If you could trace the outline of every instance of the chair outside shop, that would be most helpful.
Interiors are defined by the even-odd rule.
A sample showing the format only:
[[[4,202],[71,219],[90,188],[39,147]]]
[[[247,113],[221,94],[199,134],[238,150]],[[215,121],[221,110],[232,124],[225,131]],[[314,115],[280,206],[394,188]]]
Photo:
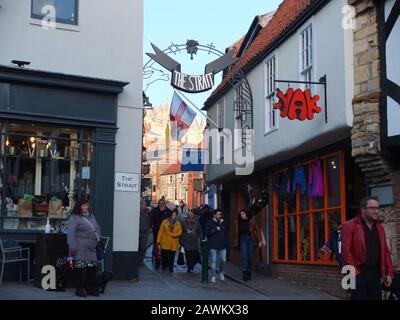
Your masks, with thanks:
[[[29,281],[30,271],[30,252],[29,248],[23,248],[20,246],[8,246],[3,244],[3,241],[0,237],[0,252],[1,250],[0,256],[1,262],[0,285],[2,284],[4,269],[6,263],[20,263],[20,281],[22,281],[22,266],[23,262],[26,262],[27,268],[27,281]]]
[[[110,238],[111,237],[101,236],[100,235],[100,240],[104,245],[105,252],[107,253],[107,249]],[[101,263],[102,267],[102,272],[104,272],[104,258],[103,258],[100,263]]]

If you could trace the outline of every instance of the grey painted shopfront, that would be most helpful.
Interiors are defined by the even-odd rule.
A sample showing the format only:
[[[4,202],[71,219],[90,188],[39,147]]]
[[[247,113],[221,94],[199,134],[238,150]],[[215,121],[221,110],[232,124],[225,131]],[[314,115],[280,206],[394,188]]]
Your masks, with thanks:
[[[52,212],[51,222],[56,232],[66,224],[68,215],[77,197],[85,196],[89,198],[92,210],[95,214],[101,228],[102,234],[110,237],[108,253],[112,252],[113,227],[114,219],[114,176],[117,123],[118,95],[128,83],[124,82],[47,72],[14,67],[0,66],[0,102],[1,198],[0,230],[2,239],[11,239],[33,245],[38,232],[43,232],[43,227],[50,213],[48,205],[58,200],[58,208]],[[112,267],[127,261],[131,265],[137,265],[137,252],[115,252],[106,256],[105,267],[109,270],[114,269],[118,278],[132,278],[137,276],[137,267],[130,270]],[[44,209],[34,206],[30,212],[24,212],[21,207],[27,194],[43,200]]]

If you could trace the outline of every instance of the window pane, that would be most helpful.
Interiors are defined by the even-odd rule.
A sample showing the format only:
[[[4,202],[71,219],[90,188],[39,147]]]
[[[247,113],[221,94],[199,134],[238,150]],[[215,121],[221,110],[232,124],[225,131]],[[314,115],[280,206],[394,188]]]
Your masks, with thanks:
[[[297,260],[297,241],[296,216],[292,215],[288,217],[287,216],[288,226],[288,235],[289,255],[289,260]]]
[[[309,167],[308,165],[304,165],[303,168],[305,173],[306,181],[306,186],[305,191],[303,195],[300,194],[300,211],[305,211],[309,210],[310,202],[308,188],[308,181],[307,177],[309,176]],[[300,190],[300,187],[297,188]]]
[[[7,157],[5,169],[6,174],[5,197],[12,199],[13,204],[17,204],[19,199],[23,197],[24,194],[32,195],[34,194],[35,178],[36,160],[30,158],[19,156],[21,155],[14,156],[9,156]]]
[[[339,156],[335,156],[327,159],[328,175],[328,179],[327,183],[328,189],[328,207],[340,206],[341,201],[340,184],[340,160]]]
[[[277,243],[278,259],[283,260],[285,259],[285,241],[284,243],[285,237],[285,233],[284,218],[278,218],[276,219],[277,225]]]
[[[329,230],[329,234],[330,234],[334,231],[336,231],[338,227],[342,224],[341,214],[341,210],[333,210],[328,212],[329,220],[329,227],[328,225]]]
[[[77,24],[77,18],[76,14],[77,10],[76,5],[77,7],[77,0],[32,0],[32,15],[37,17],[37,16],[41,17],[47,15],[42,13],[42,8],[49,5],[53,6],[55,9],[56,21],[60,22],[73,24]]]
[[[309,214],[305,214],[300,216],[300,238],[301,248],[300,260],[307,261],[311,260],[310,251],[310,216]]]
[[[324,213],[314,213],[313,215],[314,231],[314,244],[315,260],[320,260],[323,256],[319,253],[319,249],[322,248],[325,243],[325,224]]]
[[[313,204],[313,209],[323,209],[324,207],[324,198],[323,196],[321,197],[313,198],[312,202]]]

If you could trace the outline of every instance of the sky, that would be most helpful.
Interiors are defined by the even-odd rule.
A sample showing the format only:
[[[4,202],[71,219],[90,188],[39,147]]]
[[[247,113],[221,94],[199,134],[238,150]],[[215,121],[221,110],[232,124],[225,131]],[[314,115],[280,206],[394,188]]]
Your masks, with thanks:
[[[211,44],[218,50],[222,52],[229,46],[246,34],[255,16],[275,10],[283,0],[248,0],[244,1],[220,0],[199,0],[195,1],[181,0],[144,0],[144,64],[146,69],[153,62],[145,53],[154,53],[150,43],[152,43],[162,50],[167,49],[171,44],[182,45],[188,40],[196,40],[201,45],[207,46]],[[171,102],[173,94],[173,89],[169,81],[157,79],[166,79],[162,72],[157,71],[144,81],[143,85],[145,92],[153,106]],[[215,54],[198,51],[191,61],[189,54],[184,50],[175,54],[171,53],[171,57],[182,64],[182,73],[194,75],[203,74],[205,65],[219,57]],[[203,103],[212,92],[212,90],[198,94],[183,93],[189,105],[194,105],[200,109],[203,107]],[[153,66],[169,75],[169,71],[155,63]],[[221,73],[215,79],[214,90],[221,79]]]

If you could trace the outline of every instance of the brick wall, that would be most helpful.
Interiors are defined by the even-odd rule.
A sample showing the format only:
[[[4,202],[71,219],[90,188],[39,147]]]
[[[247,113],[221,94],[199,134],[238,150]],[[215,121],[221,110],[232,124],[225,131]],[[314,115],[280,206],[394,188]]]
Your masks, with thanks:
[[[347,293],[341,287],[342,276],[339,272],[339,267],[333,266],[296,265],[283,264],[274,264],[270,266],[271,275],[277,277],[310,287],[316,288],[341,299],[347,299],[348,297]]]

